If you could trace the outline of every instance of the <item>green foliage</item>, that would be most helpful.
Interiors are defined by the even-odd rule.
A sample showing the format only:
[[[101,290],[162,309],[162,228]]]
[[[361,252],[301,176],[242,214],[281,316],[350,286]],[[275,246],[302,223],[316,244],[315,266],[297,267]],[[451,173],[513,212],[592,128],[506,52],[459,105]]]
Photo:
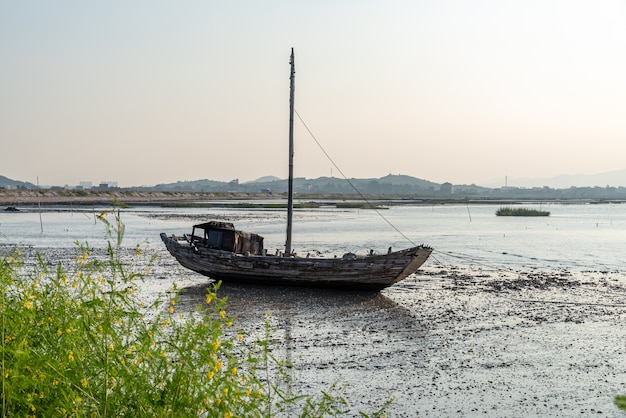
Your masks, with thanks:
[[[122,258],[121,245],[125,229],[118,214],[111,223],[106,212],[99,216],[106,226],[108,234],[107,257],[98,259],[88,245],[77,244],[75,264],[70,267],[59,264],[52,268],[39,254],[37,266],[29,272],[24,266],[22,256],[17,249],[0,259],[1,365],[2,381],[1,416],[88,416],[92,417],[147,416],[151,417],[246,416],[258,417],[273,416],[288,411],[290,415],[309,416],[341,415],[347,411],[345,399],[324,391],[320,396],[293,396],[281,388],[290,365],[273,357],[271,346],[272,332],[267,320],[264,338],[255,339],[233,328],[233,320],[226,312],[226,300],[216,297],[217,286],[208,290],[203,304],[191,312],[178,309],[178,292],[170,293],[147,306],[137,295],[137,285],[149,271],[133,272]],[[138,246],[133,257],[142,257],[142,250]]]
[[[619,409],[626,410],[626,396],[624,395],[619,395],[614,398],[614,402],[615,404]]]
[[[549,211],[543,211],[534,209],[524,208],[520,208],[502,207],[497,210],[496,213],[497,216],[547,216],[551,215]]]
[[[379,210],[384,209],[388,209],[388,207],[379,205],[374,205],[368,202],[347,202],[336,202],[336,207],[342,209],[374,209]]]

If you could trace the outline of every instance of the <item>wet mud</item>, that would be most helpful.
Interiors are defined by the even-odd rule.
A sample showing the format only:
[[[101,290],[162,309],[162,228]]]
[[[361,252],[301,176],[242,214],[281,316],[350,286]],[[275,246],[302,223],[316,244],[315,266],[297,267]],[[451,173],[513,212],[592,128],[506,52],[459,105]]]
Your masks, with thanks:
[[[416,416],[624,416],[613,404],[613,396],[626,392],[626,279],[619,273],[591,272],[573,275],[567,271],[543,272],[509,272],[453,268],[445,269],[427,267],[420,273],[379,293],[357,294],[316,289],[256,287],[224,284],[218,293],[229,299],[229,311],[239,317],[238,325],[249,331],[262,330],[264,313],[268,312],[277,330],[278,353],[293,362],[293,392],[306,393],[324,389],[339,381],[355,416],[360,411],[372,411],[392,398],[396,399],[389,416],[411,417]],[[203,286],[188,288],[189,303],[203,295]]]
[[[253,334],[263,332],[266,312],[275,331],[275,355],[293,362],[291,391],[310,395],[338,382],[354,416],[360,411],[374,411],[390,399],[395,399],[388,415],[397,417],[438,416],[528,417],[533,416],[625,416],[613,404],[613,396],[626,393],[626,278],[623,273],[592,271],[574,274],[566,270],[550,271],[504,271],[465,267],[428,266],[415,275],[379,293],[359,293],[301,288],[285,288],[223,284],[217,295],[228,298],[228,313],[236,316],[235,326]],[[211,280],[181,268],[161,247],[148,251],[157,256],[151,274],[141,286],[145,298],[152,298],[167,291],[175,282],[181,290],[180,306],[191,309],[203,301]],[[73,249],[53,249],[53,255],[70,263],[76,255]]]

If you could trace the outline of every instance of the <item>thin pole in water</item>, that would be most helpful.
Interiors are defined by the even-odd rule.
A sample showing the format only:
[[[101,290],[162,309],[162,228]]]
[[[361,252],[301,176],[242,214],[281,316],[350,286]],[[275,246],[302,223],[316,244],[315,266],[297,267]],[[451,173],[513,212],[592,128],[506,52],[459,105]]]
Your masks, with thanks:
[[[43,228],[42,217],[40,199],[40,192],[38,176],[37,177],[37,187],[38,205],[40,221],[41,233],[43,233]]]

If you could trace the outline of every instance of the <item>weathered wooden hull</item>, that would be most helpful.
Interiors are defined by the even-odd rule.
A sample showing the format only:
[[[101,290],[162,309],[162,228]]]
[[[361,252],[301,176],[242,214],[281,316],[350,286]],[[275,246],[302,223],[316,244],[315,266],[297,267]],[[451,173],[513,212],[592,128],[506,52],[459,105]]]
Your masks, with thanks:
[[[389,286],[405,278],[416,271],[428,258],[433,249],[425,246],[418,246],[382,255],[372,255],[349,258],[308,258],[261,255],[245,255],[206,247],[190,245],[187,241],[161,233],[161,238],[169,251],[182,266],[216,280],[260,284],[346,288],[360,290],[378,290]]]

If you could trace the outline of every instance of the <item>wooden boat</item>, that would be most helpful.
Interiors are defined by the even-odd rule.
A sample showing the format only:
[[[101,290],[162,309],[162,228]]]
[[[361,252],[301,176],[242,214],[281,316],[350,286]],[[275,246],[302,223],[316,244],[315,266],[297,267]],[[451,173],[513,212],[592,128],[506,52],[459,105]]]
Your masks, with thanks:
[[[345,288],[357,290],[379,290],[398,282],[416,271],[427,259],[433,250],[429,247],[422,245],[383,254],[358,255],[351,253],[336,258],[298,257],[291,250],[291,237],[293,213],[293,130],[295,63],[293,48],[291,54],[289,147],[289,170],[287,224],[287,238],[283,254],[268,254],[263,247],[263,237],[257,234],[236,230],[231,223],[212,221],[193,226],[192,233],[178,237],[174,235],[168,236],[164,233],[160,235],[168,250],[182,266],[216,280],[258,284]]]

